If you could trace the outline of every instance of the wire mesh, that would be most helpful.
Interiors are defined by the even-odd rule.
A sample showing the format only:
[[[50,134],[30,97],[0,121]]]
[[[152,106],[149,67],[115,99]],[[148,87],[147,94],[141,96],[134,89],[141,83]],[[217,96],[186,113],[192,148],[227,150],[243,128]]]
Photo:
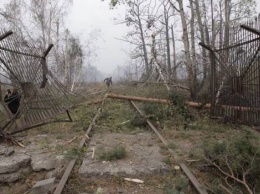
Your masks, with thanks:
[[[72,106],[72,102],[69,99],[69,94],[63,84],[58,81],[47,68],[46,59],[46,50],[41,49],[31,43],[28,42],[17,35],[13,34],[0,41],[0,68],[1,84],[8,85],[18,90],[19,100],[20,104],[17,112],[12,114],[7,109],[9,120],[3,128],[9,133],[15,133],[41,123],[45,123],[50,120],[55,119],[58,114],[65,112],[68,108]],[[0,30],[0,35],[7,32],[3,30]],[[10,101],[4,105],[9,108]]]
[[[240,26],[229,26],[229,34],[228,41],[222,44],[218,44],[219,48],[213,51],[213,65],[212,63],[213,72],[211,76],[212,102],[212,110],[211,112],[213,116],[225,116],[235,121],[244,123],[260,125],[260,57],[259,53],[260,47],[260,35]],[[259,32],[260,26],[260,16],[254,20],[246,22],[246,26],[256,32]]]

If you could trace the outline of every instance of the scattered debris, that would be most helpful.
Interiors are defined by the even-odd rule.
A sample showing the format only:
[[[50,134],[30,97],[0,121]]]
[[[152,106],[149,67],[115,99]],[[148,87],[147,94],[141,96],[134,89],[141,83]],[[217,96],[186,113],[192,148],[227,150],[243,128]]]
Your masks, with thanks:
[[[36,182],[36,183],[30,191],[30,194],[45,194],[52,193],[55,188],[56,182],[55,184],[55,179],[57,178],[51,178],[49,179],[48,179]]]
[[[7,158],[8,157],[14,154],[15,153],[14,149],[10,148],[7,148],[4,154]]]
[[[174,166],[175,171],[176,170],[180,170],[180,166]]]
[[[74,137],[70,140],[66,142],[66,144],[70,144],[71,143],[79,137],[76,137],[78,136]]]
[[[124,178],[124,180],[132,182],[139,183],[143,184],[145,182],[142,180],[138,179]]]
[[[93,153],[92,151],[92,157],[90,158],[94,159],[95,149],[95,148],[96,147],[92,148]]]
[[[51,156],[51,154],[36,154],[32,156],[32,160],[31,164],[33,171],[37,171],[48,170],[46,171],[52,170],[57,166],[57,162],[54,156]]]

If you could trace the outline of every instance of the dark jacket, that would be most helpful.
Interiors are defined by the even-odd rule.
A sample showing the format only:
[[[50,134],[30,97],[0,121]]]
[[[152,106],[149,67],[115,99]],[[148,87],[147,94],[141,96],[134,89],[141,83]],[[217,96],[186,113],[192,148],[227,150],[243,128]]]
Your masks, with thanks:
[[[19,108],[20,104],[20,95],[17,93],[12,93],[10,96],[6,95],[4,101],[9,105],[7,105],[10,110],[13,114],[16,114]]]

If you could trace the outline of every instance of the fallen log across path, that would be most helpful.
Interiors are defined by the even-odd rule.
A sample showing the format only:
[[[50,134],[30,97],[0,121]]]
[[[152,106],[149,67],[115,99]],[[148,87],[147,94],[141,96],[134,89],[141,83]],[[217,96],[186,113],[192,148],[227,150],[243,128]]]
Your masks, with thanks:
[[[128,100],[133,101],[148,102],[152,102],[164,104],[169,104],[172,102],[169,100],[165,99],[153,98],[145,97],[129,96],[125,95],[113,94],[109,93],[107,97],[110,98]],[[227,109],[243,111],[260,111],[260,108],[256,107],[239,106],[223,105],[218,104],[214,106],[218,108],[223,108]],[[211,108],[211,104],[207,103],[206,104],[195,102],[190,101],[186,101],[185,104],[190,107],[195,108],[205,108],[207,109]]]
[[[111,93],[106,97],[110,98],[121,99],[135,101],[148,102],[152,102],[164,104],[170,104],[170,100],[164,99],[152,98],[144,97],[128,96],[124,95],[112,94]],[[210,108],[210,104],[205,104],[204,107],[202,103],[193,102],[189,101],[187,101],[184,103],[188,106],[196,108],[201,108],[199,107],[203,106],[203,108]]]

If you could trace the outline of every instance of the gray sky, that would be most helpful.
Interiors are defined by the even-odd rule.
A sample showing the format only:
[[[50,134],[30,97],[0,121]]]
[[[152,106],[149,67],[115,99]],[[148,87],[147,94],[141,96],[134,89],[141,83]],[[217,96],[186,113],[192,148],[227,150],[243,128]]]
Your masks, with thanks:
[[[105,73],[111,74],[117,65],[124,65],[127,60],[127,55],[124,50],[129,50],[129,45],[126,43],[118,40],[115,38],[120,38],[127,33],[127,27],[124,25],[114,25],[113,18],[119,16],[124,17],[124,7],[120,6],[113,10],[110,9],[109,4],[109,0],[103,2],[100,0],[74,0],[73,5],[69,13],[67,21],[67,26],[74,34],[82,36],[81,40],[84,41],[84,36],[87,36],[88,33],[95,29],[101,29],[101,37],[98,43],[98,58],[96,62],[92,65],[96,66],[99,70]]]
[[[81,40],[84,41],[84,36],[85,36],[94,29],[101,29],[101,39],[98,43],[99,48],[98,51],[98,60],[91,64],[96,67],[101,71],[110,75],[115,70],[117,65],[123,66],[129,59],[127,55],[124,50],[129,51],[129,44],[115,39],[124,36],[127,32],[127,27],[124,25],[115,25],[112,18],[121,15],[121,18],[123,18],[125,13],[124,6],[118,6],[114,11],[109,8],[109,0],[102,1],[100,0],[74,0],[73,5],[69,13],[67,21],[68,27],[73,33],[77,35],[81,35]],[[257,8],[256,10],[259,14],[260,10],[260,0],[256,0],[257,4]]]

